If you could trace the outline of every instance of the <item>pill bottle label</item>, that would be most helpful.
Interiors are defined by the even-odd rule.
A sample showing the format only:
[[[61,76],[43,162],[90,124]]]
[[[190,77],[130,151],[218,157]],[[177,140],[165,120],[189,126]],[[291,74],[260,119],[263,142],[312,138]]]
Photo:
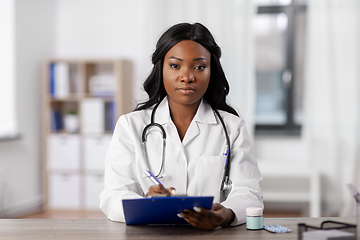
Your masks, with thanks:
[[[252,230],[259,230],[263,228],[263,217],[261,216],[247,216],[246,225],[247,229]]]

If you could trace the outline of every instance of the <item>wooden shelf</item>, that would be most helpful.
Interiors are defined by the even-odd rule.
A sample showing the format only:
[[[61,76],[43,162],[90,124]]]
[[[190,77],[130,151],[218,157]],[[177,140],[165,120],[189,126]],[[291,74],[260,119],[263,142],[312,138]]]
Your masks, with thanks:
[[[44,65],[43,84],[43,130],[44,134],[43,141],[44,177],[47,209],[99,210],[98,197],[103,186],[104,159],[115,123],[120,115],[130,112],[133,108],[131,95],[132,67],[130,62],[117,59],[78,59],[54,58],[46,61]],[[88,101],[94,99],[103,103],[101,115],[94,113],[94,117],[100,117],[105,122],[98,132],[86,132],[83,125],[86,121],[84,106],[84,101]],[[112,95],[96,96],[92,94],[94,89],[90,83],[91,79],[97,78],[97,82],[103,85],[105,76],[113,78]],[[76,115],[79,123],[78,131],[72,132],[67,131],[63,124],[64,116],[71,113]],[[60,78],[65,81],[67,87],[64,92],[53,90],[61,84],[55,81]],[[56,75],[59,65],[65,66],[65,75]]]

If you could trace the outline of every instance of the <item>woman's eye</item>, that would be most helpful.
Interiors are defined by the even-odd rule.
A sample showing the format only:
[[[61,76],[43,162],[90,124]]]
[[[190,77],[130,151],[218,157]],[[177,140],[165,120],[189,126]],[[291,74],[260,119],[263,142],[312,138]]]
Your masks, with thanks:
[[[203,70],[207,67],[204,65],[199,65],[201,66],[196,66],[195,69],[198,70]]]
[[[179,65],[175,64],[170,64],[170,67],[174,69],[178,69],[179,67]]]

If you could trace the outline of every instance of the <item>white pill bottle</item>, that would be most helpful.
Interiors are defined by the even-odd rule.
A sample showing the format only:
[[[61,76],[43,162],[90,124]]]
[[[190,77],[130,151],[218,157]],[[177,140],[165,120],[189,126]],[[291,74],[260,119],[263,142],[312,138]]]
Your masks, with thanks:
[[[247,214],[246,221],[246,225],[247,229],[252,230],[261,230],[263,227],[263,209],[259,207],[248,207],[246,210],[246,216]]]

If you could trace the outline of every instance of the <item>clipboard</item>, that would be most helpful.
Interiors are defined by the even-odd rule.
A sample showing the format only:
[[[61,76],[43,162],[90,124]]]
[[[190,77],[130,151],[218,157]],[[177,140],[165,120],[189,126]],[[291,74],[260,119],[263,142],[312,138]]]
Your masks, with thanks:
[[[187,222],[183,219],[176,215],[186,209],[192,210],[194,206],[210,209],[212,208],[213,196],[168,196],[166,197],[156,197],[136,199],[122,199],[125,221],[126,225],[151,224],[187,224]]]

